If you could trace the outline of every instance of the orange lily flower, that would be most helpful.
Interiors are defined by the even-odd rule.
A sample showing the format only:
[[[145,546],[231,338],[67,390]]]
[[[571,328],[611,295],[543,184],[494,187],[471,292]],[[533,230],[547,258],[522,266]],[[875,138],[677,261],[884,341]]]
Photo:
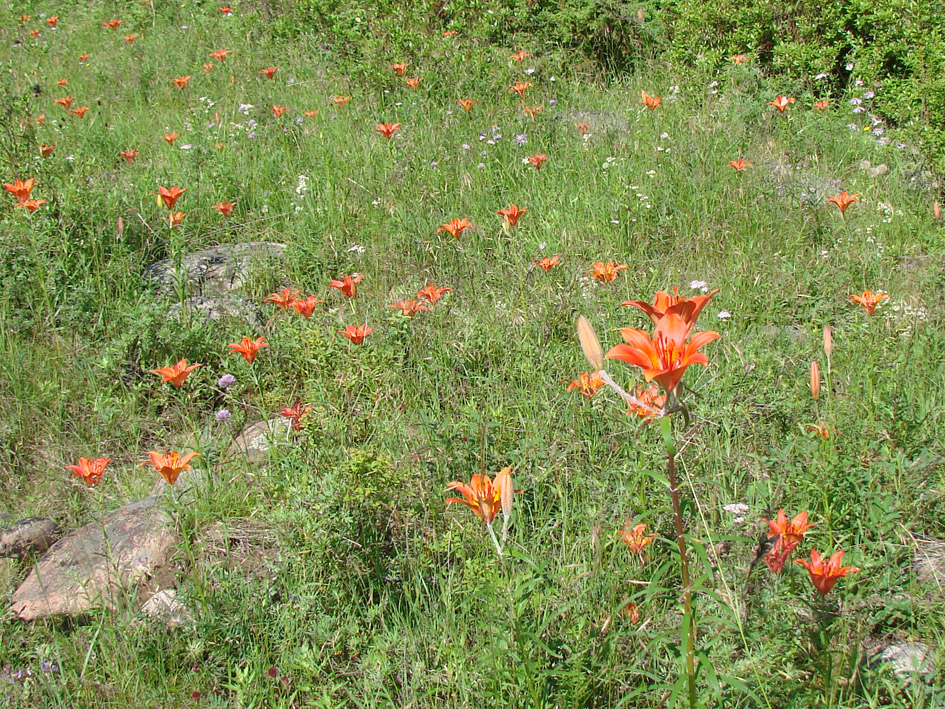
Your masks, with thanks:
[[[58,20],[59,19],[57,15],[54,15],[47,18],[46,19],[47,24],[49,24],[51,28],[55,28],[57,26]]]
[[[206,64],[202,64],[202,69],[206,72],[204,73],[209,73],[213,70],[214,66],[211,62]]]
[[[865,290],[862,295],[851,295],[850,300],[859,304],[867,311],[868,315],[872,315],[875,309],[880,302],[889,298],[887,294],[880,292],[875,293],[869,290]]]
[[[90,54],[83,54],[78,57],[79,61],[84,63],[85,62],[90,58]]]
[[[383,135],[386,139],[390,140],[393,134],[400,129],[402,123],[387,123],[385,124],[377,124],[375,131]]]
[[[13,206],[16,208],[22,208],[27,210],[32,215],[42,204],[46,203],[46,199],[28,199],[22,202],[18,202]]]
[[[209,54],[210,57],[218,61],[223,62],[228,54],[232,53],[231,50],[222,49]]]
[[[182,194],[187,191],[187,188],[180,188],[176,185],[169,189],[159,185],[159,199],[163,202],[167,209],[173,209],[177,201]]]
[[[436,304],[445,293],[453,291],[451,288],[443,287],[437,287],[435,283],[429,283],[417,292],[417,297],[428,301],[432,305]]]
[[[276,293],[271,294],[265,298],[263,302],[271,302],[281,309],[286,311],[291,307],[298,296],[300,295],[301,291],[291,289],[287,287]]]
[[[775,543],[765,556],[764,561],[772,573],[781,573],[787,558],[796,547],[800,545],[807,530],[816,525],[807,522],[809,516],[806,511],[798,514],[792,520],[788,521],[784,510],[780,509],[775,521],[765,520],[770,527],[769,538],[776,537]]]
[[[464,230],[473,226],[471,220],[467,218],[454,218],[447,223],[440,225],[436,233],[438,234],[445,231],[455,238],[460,238]]]
[[[41,33],[39,29],[34,29],[30,31],[30,36],[34,39],[38,38],[40,34]]]
[[[576,380],[563,380],[568,383],[567,392],[569,393],[573,390],[577,389],[580,394],[586,398],[592,398],[605,383],[598,372],[589,373],[587,372],[581,372]]]
[[[543,109],[543,106],[527,106],[523,105],[522,109],[524,113],[534,120],[538,117],[536,116],[541,113]]]
[[[787,107],[791,104],[795,103],[795,98],[791,97],[778,96],[775,100],[768,102],[767,106],[768,105],[775,106],[780,113],[784,113]]]
[[[163,138],[169,145],[173,146],[174,142],[179,138],[179,134],[176,132],[172,132],[164,134]]]
[[[99,482],[110,459],[106,457],[95,459],[88,459],[80,457],[77,464],[64,466],[68,469],[74,471],[72,477],[81,477],[89,487],[93,487]]]
[[[740,172],[747,167],[751,167],[752,163],[743,159],[742,157],[737,160],[729,161],[729,166],[738,172]]]
[[[587,134],[589,130],[589,123],[585,122],[576,122],[575,127],[582,136]]]
[[[705,354],[697,351],[702,347],[720,337],[719,333],[712,331],[697,332],[687,343],[692,324],[675,313],[667,313],[657,323],[652,339],[647,332],[630,328],[622,328],[620,332],[626,343],[614,346],[607,352],[606,357],[620,360],[641,368],[647,382],[656,381],[668,394],[675,391],[686,369],[693,364],[708,365],[708,360]]]
[[[642,97],[641,104],[645,105],[648,110],[654,110],[661,105],[662,98],[658,96],[652,96],[648,95],[645,91],[641,91]]]
[[[701,312],[719,290],[715,289],[708,293],[687,298],[678,294],[678,286],[674,286],[672,295],[664,291],[658,291],[654,296],[654,301],[652,305],[644,301],[624,301],[622,305],[635,307],[646,313],[656,325],[664,315],[671,313],[678,315],[686,321],[691,328],[695,323]]]
[[[24,23],[29,22],[32,16],[28,15],[22,15],[20,19],[20,21]]]
[[[352,96],[340,96],[335,96],[332,100],[339,109],[345,108]]]
[[[850,205],[859,201],[860,194],[849,195],[846,191],[842,191],[839,195],[835,195],[828,198],[825,202],[835,204],[840,210],[842,216]]]
[[[442,37],[446,38],[450,38],[458,35],[458,31],[456,30],[447,30],[442,33]]]
[[[655,384],[645,389],[639,387],[635,393],[635,398],[639,404],[630,404],[630,408],[627,412],[627,415],[635,415],[640,418],[647,419],[655,418],[666,405],[667,397],[665,394],[660,395],[658,387]]]
[[[459,481],[450,482],[446,491],[454,490],[462,494],[462,498],[451,497],[446,500],[446,504],[462,504],[468,506],[489,527],[501,509],[505,516],[511,513],[512,496],[514,492],[511,477],[511,467],[506,467],[497,474],[494,480],[490,479],[488,475],[480,474],[473,475],[469,485]]]
[[[283,407],[279,414],[282,417],[290,419],[292,429],[298,431],[302,430],[301,421],[303,417],[310,413],[311,409],[311,405],[302,405],[300,400],[297,400],[294,407]]]
[[[168,484],[174,484],[182,471],[191,469],[189,462],[200,454],[193,452],[182,455],[176,451],[167,452],[163,454],[152,451],[148,453],[151,460],[142,462],[140,465],[145,466],[149,464],[155,468]]]
[[[631,552],[641,555],[645,548],[651,544],[657,533],[646,534],[647,524],[641,523],[634,525],[632,520],[628,519],[625,524],[619,535]]]
[[[305,298],[292,300],[291,306],[295,308],[298,314],[302,315],[304,318],[309,319],[313,313],[316,306],[325,302],[322,300],[317,300],[315,295],[310,295]]]
[[[114,19],[103,23],[103,26],[110,29],[115,30],[124,22],[118,19]]]
[[[280,118],[285,112],[287,107],[278,105],[274,105],[270,107],[270,108],[275,117]]]
[[[186,87],[192,77],[189,75],[186,76],[178,77],[172,80],[172,81],[178,88],[183,89]]]
[[[592,263],[592,267],[588,272],[588,276],[604,283],[609,283],[615,280],[619,272],[623,270],[628,270],[629,266],[625,264],[618,264],[614,261],[605,262],[596,262]]]
[[[361,345],[366,337],[374,331],[372,328],[368,328],[366,323],[359,326],[348,325],[344,330],[337,332],[350,340],[353,345]]]
[[[259,71],[260,74],[265,75],[269,80],[273,79],[275,73],[279,68],[275,66],[271,66]]]
[[[349,275],[343,275],[341,280],[332,279],[329,284],[329,287],[338,289],[341,294],[349,298],[356,298],[356,286],[362,281],[362,274],[355,274],[353,277]]]
[[[409,64],[405,62],[399,62],[391,65],[391,67],[396,74],[402,78],[405,74],[406,70]]]
[[[508,90],[509,93],[517,93],[521,99],[524,99],[524,94],[526,90],[532,86],[531,82],[525,81],[527,82],[518,82],[511,86]]]
[[[413,77],[406,79],[405,83],[414,91],[418,90],[420,84],[423,80],[423,77]]]
[[[456,101],[463,109],[465,113],[469,113],[473,107],[479,101],[471,99],[460,99]]]
[[[746,63],[748,59],[745,54],[738,54],[729,58],[734,64],[738,65]]]
[[[834,586],[837,579],[845,577],[851,573],[859,573],[859,569],[855,567],[841,567],[841,561],[845,551],[837,551],[828,560],[824,561],[816,550],[812,550],[810,561],[796,559],[794,563],[800,564],[808,570],[811,580],[818,592],[825,596]]]
[[[232,343],[227,345],[231,350],[231,352],[239,352],[249,364],[252,364],[261,349],[269,346],[264,336],[262,336],[254,340],[249,337],[243,337],[240,343]]]
[[[45,158],[49,156],[53,151],[55,149],[55,145],[53,143],[52,145],[42,144],[39,149],[40,154]]]
[[[12,183],[3,183],[4,190],[9,193],[13,194],[18,202],[25,202],[29,197],[36,184],[35,178],[29,178],[25,181],[17,179]]]
[[[57,83],[57,86],[63,87],[67,85],[68,84],[68,80],[64,78],[57,80],[56,85]]]
[[[390,308],[399,309],[405,317],[412,318],[419,312],[424,311],[428,311],[428,307],[423,303],[414,299],[409,299],[405,301],[399,301],[389,306]]]
[[[35,121],[38,125],[42,125],[45,124],[45,120],[46,120],[45,114],[40,114],[35,120]]]
[[[193,364],[188,366],[188,362],[186,357],[174,365],[153,370],[151,372],[161,375],[163,384],[169,382],[176,388],[180,389],[182,385],[192,371],[204,365],[201,364]]]
[[[228,16],[232,15],[233,9],[230,5],[225,5],[218,8],[218,9],[224,16]]]
[[[561,255],[556,255],[552,257],[546,256],[539,260],[533,261],[533,264],[539,267],[545,272],[549,272],[552,268],[560,263]]]
[[[123,37],[124,41],[125,41],[129,44],[132,44],[137,37],[137,35],[135,34],[130,34]]]
[[[186,213],[179,211],[171,211],[168,215],[168,221],[170,228],[174,228],[178,227],[186,216]]]
[[[129,149],[131,150],[121,151],[120,154],[126,162],[130,163],[134,162],[139,153],[138,149]]]
[[[85,114],[89,108],[89,106],[81,106],[75,109],[72,109],[68,112],[71,114],[76,115],[80,118],[84,118]]]
[[[228,217],[231,213],[236,204],[235,202],[227,202],[221,201],[216,204],[210,208],[217,210],[223,217]]]
[[[542,166],[548,159],[546,154],[540,153],[535,155],[528,158],[528,162],[536,168],[536,170],[540,170]]]
[[[512,204],[508,207],[499,210],[495,213],[503,216],[505,224],[509,229],[515,227],[518,221],[528,208],[523,208],[519,209],[516,205]]]
[[[830,107],[831,103],[829,100],[819,100],[814,103],[813,106],[816,110],[825,111]]]
[[[826,442],[830,435],[830,429],[823,423],[818,423],[816,424],[811,424],[805,425],[804,429],[813,432]]]
[[[530,54],[521,49],[509,57],[509,61],[516,61],[520,63],[524,61],[525,58],[533,56]]]
[[[54,101],[54,105],[59,105],[68,111],[71,107],[74,100],[74,98],[70,96],[64,96]]]
[[[303,112],[303,115],[307,117],[312,119],[316,118],[319,112],[318,110],[308,110]]]

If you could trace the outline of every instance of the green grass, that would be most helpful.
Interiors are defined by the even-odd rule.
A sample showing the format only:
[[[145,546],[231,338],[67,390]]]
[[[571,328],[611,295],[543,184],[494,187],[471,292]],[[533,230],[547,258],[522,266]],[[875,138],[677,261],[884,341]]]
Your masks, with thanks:
[[[249,8],[225,19],[213,5],[189,2],[158,7],[96,3],[62,11],[55,32],[39,19],[40,2],[4,9],[0,149],[3,179],[37,177],[34,196],[48,201],[30,218],[4,194],[0,221],[0,514],[51,516],[71,530],[149,491],[155,479],[137,462],[198,435],[201,469],[216,478],[211,493],[176,511],[182,542],[174,561],[180,593],[197,617],[194,629],[170,630],[136,619],[134,605],[75,619],[0,623],[0,666],[33,671],[30,681],[0,681],[9,706],[663,706],[679,674],[678,562],[657,426],[638,424],[607,389],[586,402],[562,383],[587,369],[573,327],[578,313],[594,322],[606,348],[620,341],[617,327],[645,327],[643,314],[619,304],[696,280],[721,289],[701,318],[723,337],[705,348],[711,364],[687,371],[692,425],[679,433],[684,507],[697,575],[701,701],[727,707],[933,707],[945,700],[943,670],[908,687],[863,663],[866,651],[900,639],[942,644],[942,591],[918,583],[911,568],[915,537],[943,537],[943,229],[932,219],[932,195],[915,178],[920,156],[846,125],[870,123],[844,103],[819,114],[810,87],[778,85],[747,64],[711,76],[654,62],[638,75],[606,79],[550,55],[510,64],[512,48],[419,34],[424,60],[389,55],[349,72],[315,36],[276,41]],[[148,263],[213,245],[260,240],[287,244],[282,268],[256,271],[244,293],[256,302],[285,285],[327,300],[308,321],[265,305],[269,341],[252,368],[225,348],[250,331],[234,321],[208,326],[167,312],[186,292],[164,299],[141,278]],[[840,548],[861,572],[842,580],[822,604],[803,569],[790,564],[781,578],[760,567],[745,586],[765,511],[783,508],[818,523],[794,556]],[[499,561],[480,522],[464,509],[444,506],[446,484],[508,465],[518,488],[506,557]],[[241,466],[224,455],[242,424],[268,417],[299,399],[314,408],[297,440],[275,446],[266,467]],[[862,196],[846,215],[778,179],[778,162]],[[454,291],[411,321],[388,307],[432,280]],[[811,359],[826,369],[820,334],[829,323],[835,340],[829,386],[814,404],[807,385]],[[660,534],[643,561],[629,553],[616,534],[631,517]],[[102,483],[89,489],[63,469],[79,457],[112,457]],[[169,230],[154,193],[175,184],[188,189],[176,207],[188,214],[180,228]],[[578,111],[603,111],[628,125],[582,138],[573,125]],[[148,371],[183,358],[202,363],[179,392]],[[587,279],[590,262],[613,259],[631,266],[608,286]],[[328,280],[353,271],[364,274],[356,304],[328,289]],[[891,295],[870,318],[848,298],[867,287]],[[526,118],[507,86],[527,77],[526,104],[545,106],[535,121]],[[388,67],[403,58],[425,79],[413,93]],[[32,567],[24,559],[0,572],[5,598]],[[363,321],[376,331],[358,348],[335,332]],[[495,212],[512,203],[529,210],[509,234]],[[66,94],[91,107],[83,120],[69,115],[52,101]],[[613,362],[608,371],[626,387],[642,385],[640,372]],[[475,224],[458,241],[436,229],[457,216]],[[781,93],[799,98],[784,116],[765,104]],[[404,123],[390,142],[372,130],[379,121]],[[531,262],[556,253],[563,263],[546,275]],[[654,113],[638,104],[641,89],[665,99]],[[225,400],[214,384],[226,372],[239,380]],[[220,200],[238,202],[228,221],[209,207]],[[722,508],[735,502],[750,507],[742,524]],[[521,161],[539,151],[550,157],[540,172]],[[823,442],[804,427],[819,421],[833,431]],[[628,600],[641,611],[637,625],[618,613]],[[862,160],[890,167],[886,175],[868,177]],[[740,174],[727,167],[738,156],[755,164]],[[455,101],[467,96],[480,101],[467,116]],[[207,56],[220,47],[234,50],[222,65]],[[118,155],[133,146],[142,152],[132,165]],[[112,16],[126,20],[116,33],[101,26]],[[338,94],[353,96],[343,111],[329,103]],[[49,159],[37,157],[40,143],[57,145]],[[224,404],[234,415],[223,424],[213,418]],[[168,130],[182,134],[172,149],[161,138]],[[208,534],[236,539],[226,552]],[[289,108],[279,120],[267,108],[275,103]],[[170,79],[193,75],[183,92]],[[279,65],[272,82],[257,72]]]

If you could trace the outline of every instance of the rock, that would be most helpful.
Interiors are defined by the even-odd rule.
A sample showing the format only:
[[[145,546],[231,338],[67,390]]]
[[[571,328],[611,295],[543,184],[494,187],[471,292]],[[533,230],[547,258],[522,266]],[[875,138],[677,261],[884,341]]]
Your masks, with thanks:
[[[923,643],[915,642],[903,642],[885,647],[874,659],[874,663],[878,666],[887,666],[900,678],[912,679],[915,674],[926,675],[934,672],[934,654],[929,646]]]
[[[178,285],[178,277],[184,280],[183,286],[189,291],[201,295],[228,293],[239,289],[247,280],[253,263],[280,258],[286,245],[270,242],[247,242],[223,245],[182,256],[179,276],[174,265],[174,259],[166,259],[152,264],[145,269],[143,277],[156,285],[158,289],[167,292],[173,291]]]
[[[261,421],[248,425],[236,438],[230,448],[231,454],[241,454],[249,463],[259,463],[267,461],[270,448],[281,441],[287,440],[290,423],[287,418],[277,417],[266,421]]]
[[[945,542],[938,540],[931,540],[917,545],[914,555],[913,566],[917,579],[921,582],[935,585],[940,593],[945,593]]]
[[[171,628],[190,627],[194,625],[194,619],[187,606],[177,599],[177,592],[173,589],[167,589],[158,592],[151,596],[140,608],[141,613],[153,619],[161,621]]]
[[[37,517],[33,517],[22,520],[10,527],[0,529],[0,557],[20,557],[29,551],[45,552],[57,537],[59,533],[58,525],[53,520]]]
[[[167,563],[171,547],[177,542],[177,536],[167,515],[159,506],[161,496],[150,496],[129,504],[61,539],[52,546],[13,595],[12,610],[20,619],[27,620],[56,615],[75,615],[100,607],[113,608],[119,593],[145,581],[157,568]]]
[[[192,317],[206,321],[219,321],[227,319],[241,320],[249,325],[257,332],[262,332],[264,328],[265,318],[257,306],[250,300],[241,297],[224,295],[222,296],[196,296],[188,298],[182,303],[175,304],[168,311],[168,315],[176,319],[181,317],[182,311]]]

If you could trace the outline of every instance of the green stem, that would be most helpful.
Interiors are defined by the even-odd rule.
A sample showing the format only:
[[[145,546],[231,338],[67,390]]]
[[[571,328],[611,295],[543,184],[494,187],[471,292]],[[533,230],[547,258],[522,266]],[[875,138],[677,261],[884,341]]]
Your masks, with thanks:
[[[503,554],[502,549],[494,531],[491,524],[487,524],[487,528],[489,532],[491,538],[494,544],[498,556],[501,560]]]

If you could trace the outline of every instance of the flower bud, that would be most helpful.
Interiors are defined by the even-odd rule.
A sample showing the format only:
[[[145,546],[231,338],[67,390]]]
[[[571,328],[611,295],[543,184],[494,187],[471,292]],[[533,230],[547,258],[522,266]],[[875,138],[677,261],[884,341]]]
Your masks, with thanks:
[[[812,361],[810,367],[810,386],[812,397],[815,401],[819,399],[820,391],[820,371],[818,361]]]
[[[833,343],[832,336],[832,331],[829,325],[825,325],[823,333],[823,346],[825,354],[828,359],[831,357]]]

